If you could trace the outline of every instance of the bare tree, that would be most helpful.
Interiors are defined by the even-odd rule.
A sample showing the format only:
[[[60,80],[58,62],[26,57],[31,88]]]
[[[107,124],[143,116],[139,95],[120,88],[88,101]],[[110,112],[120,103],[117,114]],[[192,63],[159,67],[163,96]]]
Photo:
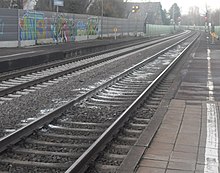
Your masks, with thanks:
[[[0,0],[0,8],[23,8],[22,4],[22,0]]]
[[[201,20],[200,11],[199,13],[199,8],[195,6],[196,7],[190,7],[189,10],[188,14],[188,18],[190,25],[194,25],[199,26],[203,25],[205,23]]]
[[[44,11],[53,11],[54,10],[53,5],[53,0],[38,0],[35,7],[35,10]]]
[[[113,17],[123,17],[125,16],[126,2],[123,2],[123,0],[103,0],[103,4],[104,16]],[[102,4],[101,0],[94,0],[88,12],[90,14],[97,15],[101,15]]]
[[[0,3],[0,8],[9,8],[10,6],[10,0],[1,0]]]
[[[213,11],[211,15],[211,22],[215,25],[216,25],[220,26],[220,9],[216,9],[218,10]]]
[[[181,14],[179,6],[178,7],[177,3],[174,3],[170,9],[169,11],[170,15],[170,19],[174,19],[173,20],[177,25],[178,21],[178,18],[181,17]]]
[[[59,11],[61,12],[72,13],[85,14],[86,12],[86,10],[91,3],[92,3],[91,0],[64,0],[64,5],[63,7],[59,7]],[[56,11],[56,8],[53,3],[53,0],[38,0],[35,8],[36,10],[45,11]]]
[[[64,7],[62,8],[63,12],[73,13],[84,14],[85,14],[89,4],[91,3],[90,0],[65,0]]]

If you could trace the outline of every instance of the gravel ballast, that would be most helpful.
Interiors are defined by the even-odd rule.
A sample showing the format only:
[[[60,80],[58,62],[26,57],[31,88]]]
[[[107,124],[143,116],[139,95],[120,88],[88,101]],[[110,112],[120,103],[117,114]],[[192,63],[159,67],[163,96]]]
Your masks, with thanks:
[[[108,80],[117,74],[118,74],[141,61],[146,58],[154,54],[172,44],[177,41],[172,41],[172,43],[164,43],[156,48],[148,48],[146,51],[135,54],[131,54],[125,57],[115,59],[78,72],[71,77],[59,78],[61,79],[58,83],[48,86],[30,93],[17,98],[14,98],[10,101],[5,101],[0,107],[0,137],[7,135],[6,131],[11,131],[12,133],[14,129],[21,127],[23,122],[28,122],[34,119],[29,118],[37,118],[71,100],[82,94]]]

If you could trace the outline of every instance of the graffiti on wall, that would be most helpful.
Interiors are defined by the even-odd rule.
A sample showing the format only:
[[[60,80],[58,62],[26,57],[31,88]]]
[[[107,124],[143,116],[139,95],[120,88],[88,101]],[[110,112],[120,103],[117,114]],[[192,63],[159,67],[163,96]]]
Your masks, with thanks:
[[[21,41],[24,40],[34,40],[51,38],[54,42],[65,42],[74,41],[76,36],[97,35],[99,34],[99,27],[100,23],[98,18],[97,17],[93,17],[89,18],[88,19],[87,21],[79,20],[75,20],[75,19],[74,15],[70,15],[68,16],[59,12],[58,16],[55,12],[53,17],[45,17],[44,13],[42,12],[34,12],[26,11],[23,16],[19,19],[20,33],[20,37]]]
[[[20,33],[20,39],[23,40],[36,40],[39,36],[39,38],[43,38],[44,32],[44,22],[42,22],[44,17],[43,18],[43,13],[31,12],[29,12],[29,11],[25,13],[22,18],[19,19]]]
[[[61,42],[62,41],[73,41],[76,32],[74,31],[76,30],[74,21],[75,23],[74,15],[72,18],[64,16],[65,15],[52,16],[52,18],[50,18],[44,17],[44,13],[32,12],[27,11],[19,21],[20,31],[20,39],[23,40],[34,40],[52,38],[55,42],[57,41]]]
[[[53,20],[48,22],[50,22],[51,31],[52,36],[55,41],[62,42],[74,41],[75,40],[76,32],[76,28],[75,19],[73,15],[72,18],[61,14],[62,15],[55,16],[51,19]]]
[[[3,35],[4,33],[4,23],[3,19],[0,19],[0,35]]]
[[[88,35],[98,35],[99,33],[100,28],[99,30],[99,28],[100,22],[98,18],[99,17],[90,17],[92,18],[88,18]]]
[[[82,36],[87,35],[87,24],[83,21],[78,21],[76,25],[77,31],[77,36]]]

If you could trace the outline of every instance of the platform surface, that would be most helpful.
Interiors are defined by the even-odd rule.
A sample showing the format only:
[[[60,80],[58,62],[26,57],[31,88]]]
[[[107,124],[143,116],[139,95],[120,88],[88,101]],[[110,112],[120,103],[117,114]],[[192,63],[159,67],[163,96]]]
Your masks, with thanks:
[[[72,42],[55,44],[46,44],[30,46],[23,47],[5,48],[0,48],[0,59],[6,58],[17,57],[36,55],[36,54],[53,52],[70,50],[71,49],[79,49],[84,47],[88,47],[90,46],[106,44],[115,43],[123,41],[127,41],[137,39],[133,37],[123,37],[125,38],[120,38],[116,40],[114,39],[106,39],[100,40],[102,39],[88,40],[76,42]]]
[[[194,54],[192,59],[187,69],[183,69],[183,79],[174,99],[172,99],[170,103],[161,125],[154,138],[149,148],[145,152],[138,166],[137,173],[220,173],[220,165],[219,160],[220,154],[219,150],[220,146],[219,142],[220,136],[220,125],[219,121],[220,111],[220,91],[220,42],[217,40],[215,44],[211,45],[208,37],[204,34],[200,40],[198,48]]]

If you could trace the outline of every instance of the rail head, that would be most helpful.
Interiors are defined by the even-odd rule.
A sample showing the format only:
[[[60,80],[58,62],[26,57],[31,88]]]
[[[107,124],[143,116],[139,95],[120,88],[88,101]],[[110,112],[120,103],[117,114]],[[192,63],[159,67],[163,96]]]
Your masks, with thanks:
[[[34,130],[38,129],[44,125],[50,123],[54,118],[58,117],[64,112],[76,103],[90,96],[94,93],[107,86],[108,86],[117,80],[121,78],[132,71],[136,68],[143,66],[143,64],[147,63],[152,60],[156,57],[167,51],[169,49],[180,43],[186,39],[186,37],[175,44],[163,50],[152,56],[132,67],[128,69],[124,72],[115,77],[116,78],[111,79],[104,84],[92,90],[77,98],[73,100],[45,115],[39,118],[26,126],[25,126],[11,134],[7,136],[0,139],[0,152],[4,151],[5,149],[11,145],[15,144],[17,142],[21,139],[31,134]]]
[[[103,149],[104,147],[113,136],[115,134],[116,134],[130,116],[139,106],[143,101],[157,85],[172,69],[175,65],[181,58],[186,52],[195,42],[199,36],[199,34],[184,50],[180,53],[164,71],[150,84],[134,102],[127,108],[111,126],[91,145],[84,153],[81,157],[76,160],[76,162],[64,173],[82,173],[88,168],[88,164],[95,154],[96,156],[102,147]]]
[[[7,136],[0,139],[0,152],[4,151],[6,149],[17,142],[33,133],[33,132],[46,124],[50,123],[53,120],[61,115],[68,109],[76,103],[80,101],[101,89],[109,85],[113,82],[119,78],[120,78],[132,71],[136,68],[150,61],[150,59],[153,59],[163,53],[167,51],[167,49],[166,49],[162,51],[142,62],[120,74],[116,77],[112,79],[111,79],[103,85],[98,87],[79,97],[78,98],[71,101],[62,106],[47,114],[41,117],[24,127]],[[131,107],[136,106],[138,106],[139,101],[136,100],[119,118],[114,124],[110,126],[94,144],[75,162],[75,165],[72,165],[68,171],[71,172],[75,172],[76,170],[80,171],[83,165],[88,162],[91,157],[94,153],[96,149],[101,147],[100,143],[104,143],[109,138],[110,134],[116,133],[115,132],[115,130],[120,128],[121,127],[120,123],[125,121],[128,116],[127,115],[131,113],[132,110]],[[152,89],[153,85],[153,83],[147,89],[149,93],[150,88]],[[187,38],[185,38],[171,47],[172,47],[180,43],[180,42],[185,40]],[[137,99],[140,99],[144,96],[139,96],[142,97]],[[147,92],[147,91],[146,91],[145,96]]]

